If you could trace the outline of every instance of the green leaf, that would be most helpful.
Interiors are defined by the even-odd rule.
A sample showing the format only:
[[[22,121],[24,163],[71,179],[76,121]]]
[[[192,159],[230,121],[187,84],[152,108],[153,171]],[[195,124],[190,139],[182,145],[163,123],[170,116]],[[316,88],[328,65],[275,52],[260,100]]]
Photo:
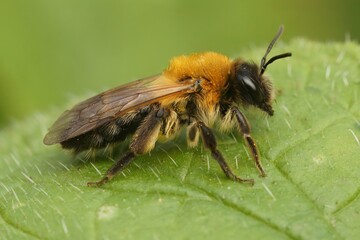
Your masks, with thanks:
[[[294,57],[271,64],[267,72],[278,91],[274,117],[266,118],[258,110],[250,109],[244,111],[252,125],[253,135],[259,147],[262,160],[268,176],[260,178],[239,134],[217,134],[220,149],[233,169],[242,177],[255,178],[256,182],[253,187],[233,182],[225,177],[218,165],[203,148],[187,149],[183,136],[169,143],[158,144],[151,155],[141,156],[121,174],[101,188],[88,188],[86,182],[99,179],[113,162],[105,155],[100,155],[94,160],[85,162],[81,157],[75,158],[58,147],[47,147],[42,144],[42,138],[61,110],[45,114],[37,114],[22,122],[15,122],[0,133],[0,177],[0,239],[9,239],[218,239],[240,238],[245,239],[354,239],[360,235],[360,142],[360,74],[359,69],[360,47],[353,42],[323,44],[300,39],[287,44],[278,44],[272,54],[292,51]],[[264,47],[243,52],[245,58],[260,59],[265,51]],[[120,152],[127,147],[122,145]]]

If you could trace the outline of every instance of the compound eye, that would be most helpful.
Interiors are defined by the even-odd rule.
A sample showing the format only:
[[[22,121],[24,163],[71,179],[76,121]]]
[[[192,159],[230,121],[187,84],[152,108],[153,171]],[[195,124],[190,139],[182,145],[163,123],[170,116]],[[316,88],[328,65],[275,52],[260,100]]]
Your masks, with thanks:
[[[256,80],[254,74],[254,69],[252,69],[253,67],[247,63],[244,63],[240,65],[237,71],[237,78],[241,83],[244,86],[248,89],[254,91],[258,90],[257,89],[257,85]]]
[[[241,85],[245,86],[245,88],[249,90],[256,91],[257,89],[257,85],[254,78],[251,76],[253,75],[249,73],[251,72],[244,70],[246,71],[240,71],[237,76],[238,80],[240,81]]]
[[[242,77],[241,81],[249,88],[255,91],[256,91],[256,86],[253,79],[247,76],[242,76]]]

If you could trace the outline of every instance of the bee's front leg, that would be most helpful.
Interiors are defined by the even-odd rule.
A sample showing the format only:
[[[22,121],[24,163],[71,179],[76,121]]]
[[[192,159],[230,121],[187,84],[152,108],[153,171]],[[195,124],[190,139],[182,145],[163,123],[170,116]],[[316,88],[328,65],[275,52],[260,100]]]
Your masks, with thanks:
[[[267,176],[264,170],[260,161],[258,151],[255,142],[251,136],[250,134],[251,132],[250,126],[244,114],[240,112],[239,108],[233,107],[231,109],[233,116],[235,116],[239,126],[240,130],[242,133],[246,143],[251,153],[252,157],[254,160],[256,166],[262,177],[263,177]]]

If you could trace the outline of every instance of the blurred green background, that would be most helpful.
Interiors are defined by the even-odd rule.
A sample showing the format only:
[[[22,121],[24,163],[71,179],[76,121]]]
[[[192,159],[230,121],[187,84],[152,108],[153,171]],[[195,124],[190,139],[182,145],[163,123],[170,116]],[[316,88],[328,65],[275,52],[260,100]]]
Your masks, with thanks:
[[[284,24],[285,30],[282,40],[286,42],[295,37],[303,37],[320,41],[344,41],[346,37],[356,41],[360,38],[359,19],[360,1],[288,1],[284,0],[260,1],[237,1],[151,0],[147,1],[113,0],[0,0],[0,127],[4,127],[14,119],[21,119],[34,112],[45,111],[69,102],[72,96],[96,93],[123,83],[160,72],[166,67],[170,58],[177,55],[210,50],[220,52],[232,57],[252,46],[266,46],[277,31],[280,24]]]

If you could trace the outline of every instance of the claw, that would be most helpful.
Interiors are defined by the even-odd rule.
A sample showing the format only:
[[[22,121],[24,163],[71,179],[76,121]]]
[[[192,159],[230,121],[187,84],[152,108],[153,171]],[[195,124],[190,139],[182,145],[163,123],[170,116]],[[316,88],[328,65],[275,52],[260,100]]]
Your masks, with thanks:
[[[87,185],[89,187],[99,187],[103,185],[109,181],[109,178],[108,177],[104,177],[104,178],[98,181],[94,182],[88,182]]]
[[[235,181],[243,183],[247,183],[251,185],[254,185],[255,182],[254,179],[247,179],[241,178],[237,176],[233,176],[234,180]]]

